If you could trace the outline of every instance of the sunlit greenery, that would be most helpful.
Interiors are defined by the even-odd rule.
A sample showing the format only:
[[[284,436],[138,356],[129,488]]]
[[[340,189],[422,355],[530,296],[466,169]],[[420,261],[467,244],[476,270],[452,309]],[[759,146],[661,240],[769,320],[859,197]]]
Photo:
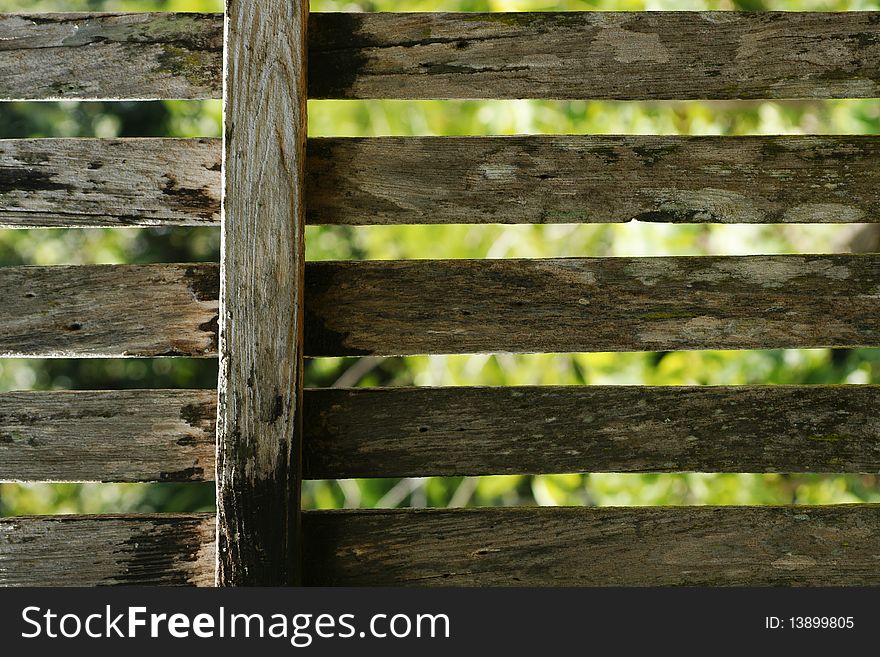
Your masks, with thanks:
[[[755,134],[859,134],[880,132],[880,103],[876,99],[796,102],[664,102],[660,103],[516,101],[313,101],[308,104],[311,136],[438,135],[500,135],[541,133],[738,135]],[[877,383],[880,378],[880,350],[773,350],[614,354],[490,355],[367,359],[321,359],[308,363],[306,381],[313,386],[585,384],[701,385],[783,383]],[[860,226],[677,226],[634,222],[621,225],[309,227],[306,251],[310,259],[460,258],[787,253],[829,253],[876,247]],[[879,501],[880,493],[875,476],[691,474],[670,475],[576,474],[538,477],[500,477],[308,482],[303,491],[307,507],[556,504],[762,504]],[[157,103],[0,103],[0,137],[133,136],[218,136],[222,130],[219,101]],[[0,265],[217,260],[220,234],[216,228],[177,228],[173,229],[0,230]],[[214,387],[217,363],[190,359],[112,360],[0,360],[0,390],[144,387]],[[0,485],[0,512],[7,514],[211,509],[213,484],[89,485]],[[567,1],[537,0],[315,0],[313,11],[719,10],[879,10],[880,2],[865,0]],[[221,11],[220,0],[0,0],[0,11]]]

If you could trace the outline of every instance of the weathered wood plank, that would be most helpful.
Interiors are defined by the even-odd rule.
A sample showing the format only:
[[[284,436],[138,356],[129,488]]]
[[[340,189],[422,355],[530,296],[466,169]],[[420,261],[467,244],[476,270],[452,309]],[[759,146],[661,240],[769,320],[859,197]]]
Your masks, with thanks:
[[[212,139],[36,139],[0,140],[0,226],[15,227],[141,226],[214,224],[219,222],[221,149],[220,141]]]
[[[870,411],[880,403],[880,387],[854,386],[751,386],[721,387],[558,386],[485,388],[304,389],[303,479],[398,477],[583,472],[879,472],[880,468],[880,426]],[[14,391],[0,394],[0,481],[198,481],[214,479],[216,393],[212,390]]]
[[[880,343],[880,255],[803,255],[726,257],[582,258],[515,260],[459,260],[310,262],[306,273],[306,356],[433,354],[438,353],[628,351],[876,346]]]
[[[429,14],[414,13],[314,14],[310,26],[310,94],[316,98],[527,98],[648,100],[653,99],[684,99],[876,97],[880,94],[880,15],[876,12],[811,13],[741,12],[543,12],[539,13]]]
[[[36,13],[0,15],[0,100],[101,99],[196,99],[219,98],[221,89],[223,34],[223,14],[185,13]]]
[[[116,516],[49,516],[0,518],[0,586],[70,586],[139,585],[212,586],[214,578],[214,514],[184,514]]]
[[[300,577],[299,535],[302,413],[304,234],[304,175],[306,135],[306,50],[307,0],[227,0],[223,238],[221,257],[220,372],[218,388],[218,585],[293,585]]]
[[[309,140],[307,221],[320,224],[490,223],[590,223],[626,221],[752,223],[879,222],[880,190],[880,138],[869,136],[824,137],[810,136],[760,137],[578,136],[321,138]]]
[[[316,512],[304,514],[306,584],[325,586],[731,586],[848,586],[880,584],[877,561],[880,556],[880,508],[876,505],[841,506],[745,507],[536,508]]]
[[[738,386],[654,387],[632,386],[565,386],[336,389],[307,389],[305,397],[304,477],[314,479],[590,472],[880,472],[880,423],[874,411],[880,404],[880,386]]]
[[[0,393],[0,481],[109,481],[126,482],[210,480],[214,479],[216,390],[112,390],[108,391],[33,391]]]
[[[218,288],[218,266],[211,264],[193,264],[30,266],[0,268],[0,357],[96,357],[215,356],[217,352]]]
[[[310,96],[317,98],[541,98],[674,99],[876,97],[880,91],[880,80],[875,63],[880,52],[877,12],[810,13],[806,12],[545,12],[472,14],[368,13],[313,14],[309,21]],[[0,99],[115,99],[218,98],[221,86],[223,18],[221,14],[170,13],[82,14],[11,14],[0,18]]]
[[[308,224],[490,223],[538,223],[643,221],[753,223],[871,222],[880,220],[875,209],[880,203],[880,174],[873,164],[880,156],[880,140],[872,136],[819,137],[813,136],[758,137],[528,136],[524,137],[438,137],[322,138],[309,140],[306,170]],[[40,139],[32,140],[0,140],[0,226],[33,227],[213,224],[219,222],[221,144],[213,139]]]

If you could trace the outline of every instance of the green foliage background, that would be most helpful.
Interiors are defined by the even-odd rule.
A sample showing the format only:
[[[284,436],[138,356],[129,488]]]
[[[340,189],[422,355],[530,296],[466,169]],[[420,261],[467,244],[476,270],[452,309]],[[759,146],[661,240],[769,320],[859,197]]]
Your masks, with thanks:
[[[540,133],[741,135],[821,133],[880,133],[880,104],[875,100],[793,102],[667,102],[659,103],[515,101],[314,101],[309,104],[310,134],[315,136],[436,135],[474,135]],[[311,386],[585,384],[701,385],[783,383],[877,383],[880,376],[880,351],[863,349],[684,352],[663,353],[441,356],[385,359],[319,359],[308,363],[305,382]],[[310,259],[459,258],[844,252],[867,239],[859,226],[672,226],[632,223],[621,225],[349,227],[309,227],[306,252]],[[877,477],[757,474],[575,474],[533,477],[444,478],[307,482],[303,492],[305,507],[376,506],[715,504],[833,503],[880,500]],[[0,137],[220,136],[221,105],[214,101],[145,103],[0,103]],[[209,261],[218,259],[219,233],[217,228],[144,229],[0,230],[0,265]],[[174,387],[214,387],[217,362],[189,359],[103,360],[6,360],[0,360],[0,390]],[[213,484],[4,484],[0,486],[0,514],[205,510],[213,508]],[[313,0],[312,11],[706,10],[878,10],[880,2],[865,0],[713,0],[678,2],[671,0],[409,0]],[[219,0],[0,0],[0,11],[222,11]],[[877,250],[869,233],[868,249]]]

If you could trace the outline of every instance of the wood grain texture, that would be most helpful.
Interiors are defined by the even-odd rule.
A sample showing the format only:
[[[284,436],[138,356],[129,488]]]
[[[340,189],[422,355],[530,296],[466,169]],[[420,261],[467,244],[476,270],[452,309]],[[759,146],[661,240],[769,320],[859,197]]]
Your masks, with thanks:
[[[727,257],[581,258],[513,260],[429,260],[308,263],[306,278],[306,356],[508,352],[657,351],[692,349],[737,349],[877,346],[880,342],[880,255],[805,256],[784,255]]]
[[[877,97],[880,81],[875,63],[880,52],[877,12],[810,13],[806,12],[543,12],[539,13],[367,13],[313,14],[309,21],[309,96],[317,98],[510,98],[683,99]],[[0,18],[0,99],[116,99],[219,98],[221,87],[223,18],[221,14],[170,13],[82,14],[11,14]]]
[[[493,223],[591,223],[628,221],[749,223],[880,222],[876,208],[880,205],[880,141],[875,137],[815,137],[524,136],[520,137],[428,137],[318,138],[309,140],[307,221],[318,224]]]
[[[872,97],[880,96],[880,14],[873,12],[810,13],[740,12],[545,12],[537,13],[489,13],[315,14],[310,22],[310,96],[317,98],[529,98],[642,100],[659,99],[718,99]]]
[[[96,357],[215,356],[217,352],[218,290],[218,269],[216,264],[156,264],[138,265],[29,266],[0,268],[0,357]]]
[[[220,97],[223,41],[223,16],[219,14],[176,13],[32,13],[0,15],[0,100],[101,99],[203,99]]]
[[[880,220],[875,210],[880,201],[880,174],[873,164],[880,156],[880,140],[871,136],[824,137],[806,136],[765,137],[529,136],[521,137],[463,137],[316,138],[308,141],[306,220],[315,224],[494,223],[620,222],[625,221],[755,223],[869,222]],[[219,223],[221,143],[212,139],[39,139],[31,140],[0,140],[0,226],[19,227],[195,225]]]
[[[724,387],[564,386],[337,389],[306,390],[305,403],[304,477],[308,478],[402,477],[587,472],[880,472],[880,422],[873,411],[880,405],[880,386],[756,386]]]
[[[49,516],[0,518],[0,586],[78,586],[133,585],[211,586],[213,582],[214,547],[214,513],[117,516]]]
[[[306,136],[306,50],[307,0],[228,0],[226,48],[223,239],[221,266],[220,372],[218,388],[218,586],[294,585],[299,581],[299,536],[302,375],[302,334],[304,262],[304,173]]]
[[[877,562],[880,554],[880,509],[877,505],[766,507],[531,508],[315,512],[304,515],[306,584],[324,586],[784,586],[848,586],[880,584]]]
[[[220,141],[212,139],[138,139],[34,139],[0,140],[0,226],[13,227],[149,226],[166,225],[195,225],[219,223],[221,148]]]
[[[108,391],[33,391],[0,393],[0,481],[105,481],[128,482],[210,480],[214,479],[216,390],[112,390]]]

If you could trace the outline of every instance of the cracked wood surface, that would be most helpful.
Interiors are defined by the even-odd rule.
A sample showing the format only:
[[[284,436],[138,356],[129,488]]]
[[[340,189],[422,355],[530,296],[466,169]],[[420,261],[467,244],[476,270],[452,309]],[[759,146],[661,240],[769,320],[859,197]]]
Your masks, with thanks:
[[[41,516],[0,518],[0,586],[87,586],[122,585],[211,586],[214,580],[214,513],[195,514],[114,515],[100,516]]]
[[[217,356],[218,292],[217,264],[22,266],[0,268],[0,297],[5,301],[0,308],[0,357],[96,357]]]
[[[306,48],[307,0],[228,0],[224,112],[224,197],[221,260],[220,359],[217,430],[218,586],[277,586],[297,584],[300,576],[300,501],[302,418],[304,231],[304,173],[307,130],[306,75]]]
[[[868,136],[826,137],[807,136],[755,137],[575,136],[317,138],[309,140],[307,220],[314,224],[488,223],[591,223],[628,221],[750,223],[838,223],[879,221],[880,191],[880,139]]]
[[[851,586],[880,584],[876,563],[880,555],[880,516],[877,505],[765,507],[494,508],[490,509],[313,511],[302,513],[305,560],[304,584],[327,586],[652,586],[676,585],[719,586]],[[214,574],[214,514],[139,516],[63,516],[0,518],[0,585],[87,586],[114,584],[212,585]]]
[[[880,401],[880,387],[863,385],[815,386],[663,387],[621,386],[557,386],[478,388],[304,389],[303,479],[316,479],[598,472],[877,472],[880,468],[879,425],[871,411]],[[0,481],[198,481],[214,479],[216,395],[214,390],[103,390],[0,393]]]
[[[879,472],[880,464],[880,423],[873,412],[880,404],[880,386],[849,385],[845,386],[757,386],[723,387],[568,386],[335,389],[306,390],[305,401],[304,475],[313,479],[562,473],[575,472]]]
[[[343,511],[304,513],[305,584],[323,586],[846,586],[880,585],[880,507],[869,505],[770,507],[493,508],[444,510]]]
[[[0,481],[110,481],[125,482],[214,480],[216,390],[30,391],[0,393]]]
[[[0,140],[0,226],[13,227],[138,226],[219,224],[221,150],[220,141],[212,139],[129,139],[22,139]]]
[[[688,99],[876,97],[880,94],[878,12],[573,12],[497,13],[320,13],[309,16],[309,96],[316,98],[443,98]],[[138,13],[130,14],[9,14],[0,18],[0,99],[106,99],[219,98],[221,89],[223,21],[222,14],[170,13]]]
[[[506,352],[663,351],[689,349],[729,349],[865,347],[880,345],[880,255],[782,255],[778,256],[518,259],[496,260],[426,260],[342,262],[309,262],[306,275],[306,356],[387,355]]]
[[[317,98],[532,98],[646,100],[659,99],[725,99],[869,97],[880,96],[880,14],[872,12],[808,13],[793,12],[543,12],[535,13],[414,13],[316,14],[310,24],[310,96]]]
[[[199,13],[37,13],[0,15],[0,100],[102,99],[198,99],[219,98],[221,89],[223,39],[223,15]]]
[[[306,168],[306,221],[313,224],[533,223],[621,222],[626,221],[752,223],[874,222],[880,220],[880,172],[874,164],[880,157],[880,140],[872,136],[697,137],[607,136],[535,136],[515,137],[429,137],[317,138],[309,140]],[[199,225],[219,223],[221,143],[214,139],[54,139],[0,140],[0,226],[19,227]]]

